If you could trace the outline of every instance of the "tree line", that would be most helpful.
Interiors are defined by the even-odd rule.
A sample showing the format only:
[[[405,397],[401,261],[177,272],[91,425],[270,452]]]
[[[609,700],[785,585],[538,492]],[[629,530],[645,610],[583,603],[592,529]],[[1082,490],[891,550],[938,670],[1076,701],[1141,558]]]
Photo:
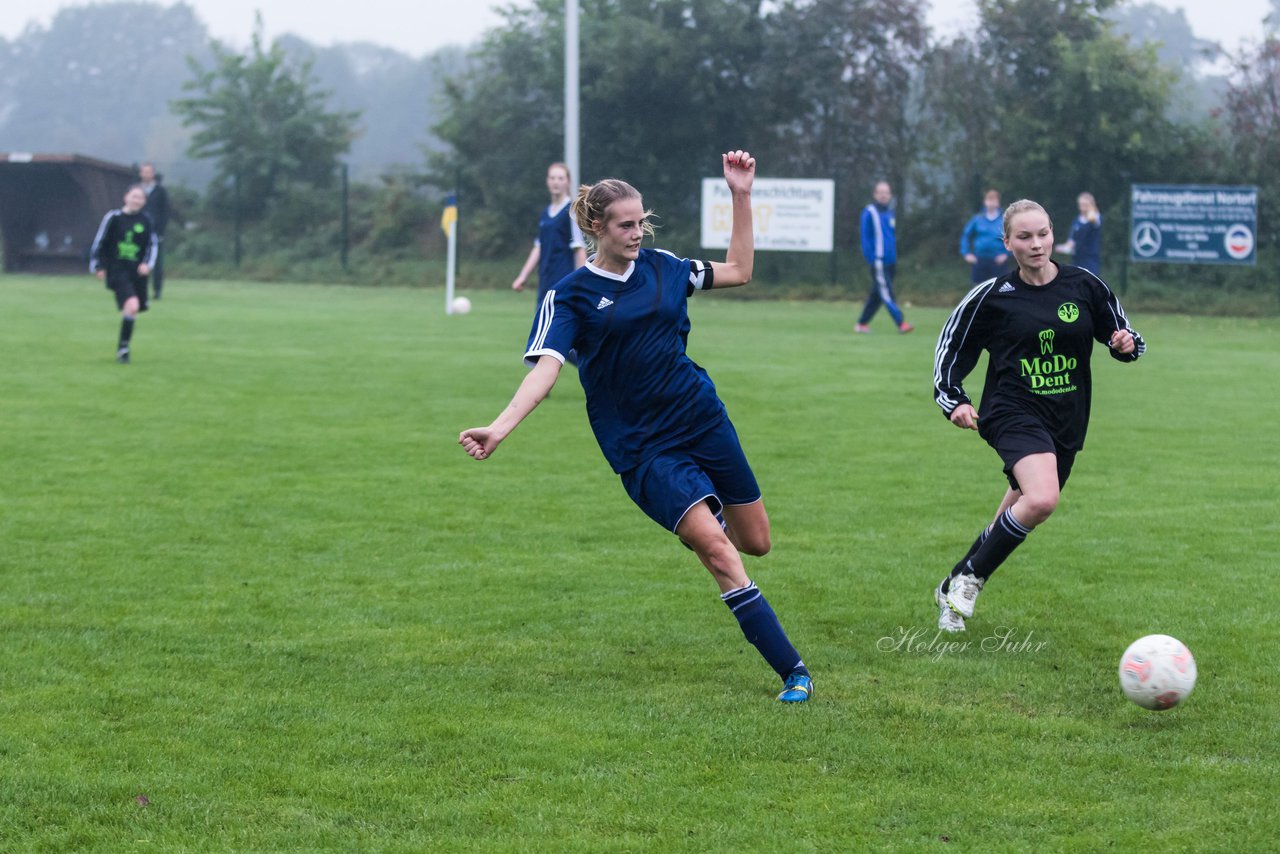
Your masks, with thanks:
[[[1248,55],[1228,57],[1229,75],[1210,79],[1179,70],[1213,58],[1213,46],[1194,38],[1182,12],[1112,0],[979,0],[976,30],[934,41],[923,28],[924,0],[582,0],[582,168],[588,180],[615,174],[640,187],[679,240],[690,241],[697,224],[698,178],[715,173],[716,154],[727,146],[749,146],[772,177],[833,177],[837,184],[837,243],[850,247],[856,239],[852,224],[874,181],[887,178],[898,190],[907,230],[936,254],[953,253],[955,233],[988,186],[1040,200],[1062,220],[1073,213],[1076,194],[1089,189],[1119,222],[1130,182],[1257,184],[1262,187],[1262,245],[1275,245],[1278,201],[1277,41],[1273,30]],[[434,129],[448,147],[429,158],[431,179],[442,186],[456,185],[467,208],[470,251],[500,252],[529,231],[530,212],[542,201],[541,171],[562,152],[562,0],[537,0],[516,10],[476,48],[472,68],[446,82],[443,119]],[[1107,231],[1121,252],[1123,228]]]
[[[933,259],[954,258],[956,233],[987,186],[1042,201],[1065,227],[1078,191],[1093,191],[1111,222],[1124,222],[1130,182],[1255,184],[1260,187],[1260,258],[1274,260],[1280,193],[1280,0],[1253,47],[1230,57],[1194,37],[1182,12],[1116,0],[977,0],[978,25],[969,32],[936,39],[924,26],[926,0],[581,0],[582,180],[619,176],[638,186],[660,216],[664,245],[696,250],[700,178],[716,172],[719,152],[730,146],[751,148],[770,177],[832,177],[837,183],[837,248],[853,251],[857,213],[875,180],[888,179],[897,188],[905,252]],[[332,264],[342,239],[341,169],[351,166],[345,237],[364,260],[432,258],[444,251],[438,223],[445,192],[460,196],[464,257],[506,258],[526,252],[537,209],[545,203],[544,168],[563,155],[564,0],[529,0],[505,9],[503,21],[467,51],[448,50],[419,61],[368,45],[317,49],[289,36],[269,42],[259,32],[243,51],[211,41],[189,7],[131,3],[63,10],[49,27],[0,44],[0,93],[11,98],[0,110],[0,135],[84,151],[86,140],[102,142],[101,157],[128,145],[163,163],[203,164],[175,194],[185,218],[197,226],[174,234],[172,261],[194,265],[225,265],[231,228],[242,228],[249,257],[271,255],[282,276]],[[1106,229],[1111,257],[1124,253],[1125,228]],[[1199,270],[1192,275],[1221,282],[1228,273]],[[157,158],[157,140],[182,149]],[[74,102],[84,109],[43,109]],[[138,51],[103,46],[122,41]]]

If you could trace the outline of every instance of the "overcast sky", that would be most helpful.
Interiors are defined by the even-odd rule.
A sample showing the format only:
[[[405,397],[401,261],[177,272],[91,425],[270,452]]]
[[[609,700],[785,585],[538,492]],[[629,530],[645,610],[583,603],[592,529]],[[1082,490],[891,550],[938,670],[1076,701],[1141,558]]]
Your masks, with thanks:
[[[216,38],[238,45],[247,45],[256,10],[262,11],[268,37],[291,32],[321,46],[341,41],[367,41],[386,45],[418,57],[447,44],[467,44],[501,20],[495,9],[511,4],[519,5],[525,0],[362,0],[356,3],[318,2],[314,0],[188,0]],[[1184,8],[1196,35],[1221,43],[1227,50],[1234,50],[1242,39],[1259,39],[1262,19],[1270,12],[1270,0],[1156,0],[1170,9]],[[14,38],[31,23],[47,25],[59,8],[86,4],[72,0],[27,0],[4,4],[9,10],[0,16],[0,37]],[[934,0],[929,22],[936,32],[952,32],[972,26],[976,19],[973,0]]]

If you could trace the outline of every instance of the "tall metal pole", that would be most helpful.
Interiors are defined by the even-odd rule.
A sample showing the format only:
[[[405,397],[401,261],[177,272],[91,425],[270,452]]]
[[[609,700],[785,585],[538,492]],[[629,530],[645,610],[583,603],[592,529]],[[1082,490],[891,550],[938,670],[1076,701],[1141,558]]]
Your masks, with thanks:
[[[341,166],[341,249],[340,254],[341,266],[345,271],[348,267],[349,246],[350,240],[349,217],[349,169],[348,164],[344,162]]]
[[[234,175],[234,262],[237,269],[241,267],[242,253],[242,240],[241,235],[242,229],[241,190],[239,170]]]
[[[580,171],[580,155],[579,86],[579,29],[578,0],[565,0],[565,82],[564,105],[565,125],[564,129],[565,141],[565,162],[573,179],[582,183],[583,177]],[[576,191],[574,187],[569,188],[571,198]]]

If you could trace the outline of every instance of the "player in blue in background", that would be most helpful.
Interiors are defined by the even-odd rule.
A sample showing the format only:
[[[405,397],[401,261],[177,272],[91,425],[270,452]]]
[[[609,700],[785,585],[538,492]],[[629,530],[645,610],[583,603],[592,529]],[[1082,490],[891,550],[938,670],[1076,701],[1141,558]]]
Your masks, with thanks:
[[[1073,221],[1068,241],[1054,248],[1059,252],[1071,255],[1073,264],[1087,270],[1096,276],[1100,276],[1102,218],[1093,195],[1088,192],[1083,192],[1077,197],[1079,215]]]
[[[882,181],[876,184],[873,191],[873,201],[863,210],[860,222],[861,248],[870,271],[872,282],[868,297],[854,331],[858,333],[870,333],[869,321],[883,304],[901,333],[913,332],[914,327],[906,322],[894,296],[893,283],[896,267],[896,217],[892,204],[892,191],[888,182]]]
[[[988,189],[984,196],[984,209],[972,217],[964,228],[960,241],[960,253],[966,262],[971,265],[971,284],[977,284],[1005,273],[1008,251],[1004,245],[1003,222],[1000,193],[994,189]]]
[[[511,285],[514,290],[521,291],[530,273],[537,266],[539,273],[538,306],[549,288],[586,263],[585,241],[582,231],[571,216],[569,192],[571,177],[565,163],[553,163],[548,168],[546,182],[551,201],[539,216],[539,235],[520,272]]]
[[[580,189],[573,204],[573,215],[596,250],[584,266],[546,292],[533,327],[524,361],[534,366],[505,410],[489,426],[462,431],[458,442],[476,460],[489,459],[500,444],[551,391],[569,351],[576,350],[589,420],[601,449],[633,501],[654,520],[689,545],[710,572],[745,635],[784,681],[780,701],[808,701],[812,691],[811,676],[763,595],[746,573],[740,552],[760,556],[771,550],[770,528],[761,493],[734,429],[706,371],[688,357],[685,346],[690,327],[686,300],[698,291],[745,285],[752,277],[754,258],[751,195],[756,163],[746,151],[731,151],[722,156],[724,175],[731,191],[733,223],[726,260],[722,263],[682,259],[662,250],[641,249],[642,238],[653,233],[639,193],[627,183],[612,178]]]

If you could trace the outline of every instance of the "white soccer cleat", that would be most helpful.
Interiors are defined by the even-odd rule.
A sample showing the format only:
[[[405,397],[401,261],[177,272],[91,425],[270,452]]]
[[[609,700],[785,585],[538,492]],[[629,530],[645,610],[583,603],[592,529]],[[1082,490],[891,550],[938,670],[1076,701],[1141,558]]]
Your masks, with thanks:
[[[938,628],[942,631],[953,633],[965,631],[965,624],[963,618],[949,606],[946,596],[942,591],[942,580],[935,589],[935,601],[940,609],[938,620]]]
[[[971,573],[966,572],[952,577],[946,601],[950,608],[964,618],[969,618],[973,616],[976,599],[984,586],[985,580],[977,577]]]

